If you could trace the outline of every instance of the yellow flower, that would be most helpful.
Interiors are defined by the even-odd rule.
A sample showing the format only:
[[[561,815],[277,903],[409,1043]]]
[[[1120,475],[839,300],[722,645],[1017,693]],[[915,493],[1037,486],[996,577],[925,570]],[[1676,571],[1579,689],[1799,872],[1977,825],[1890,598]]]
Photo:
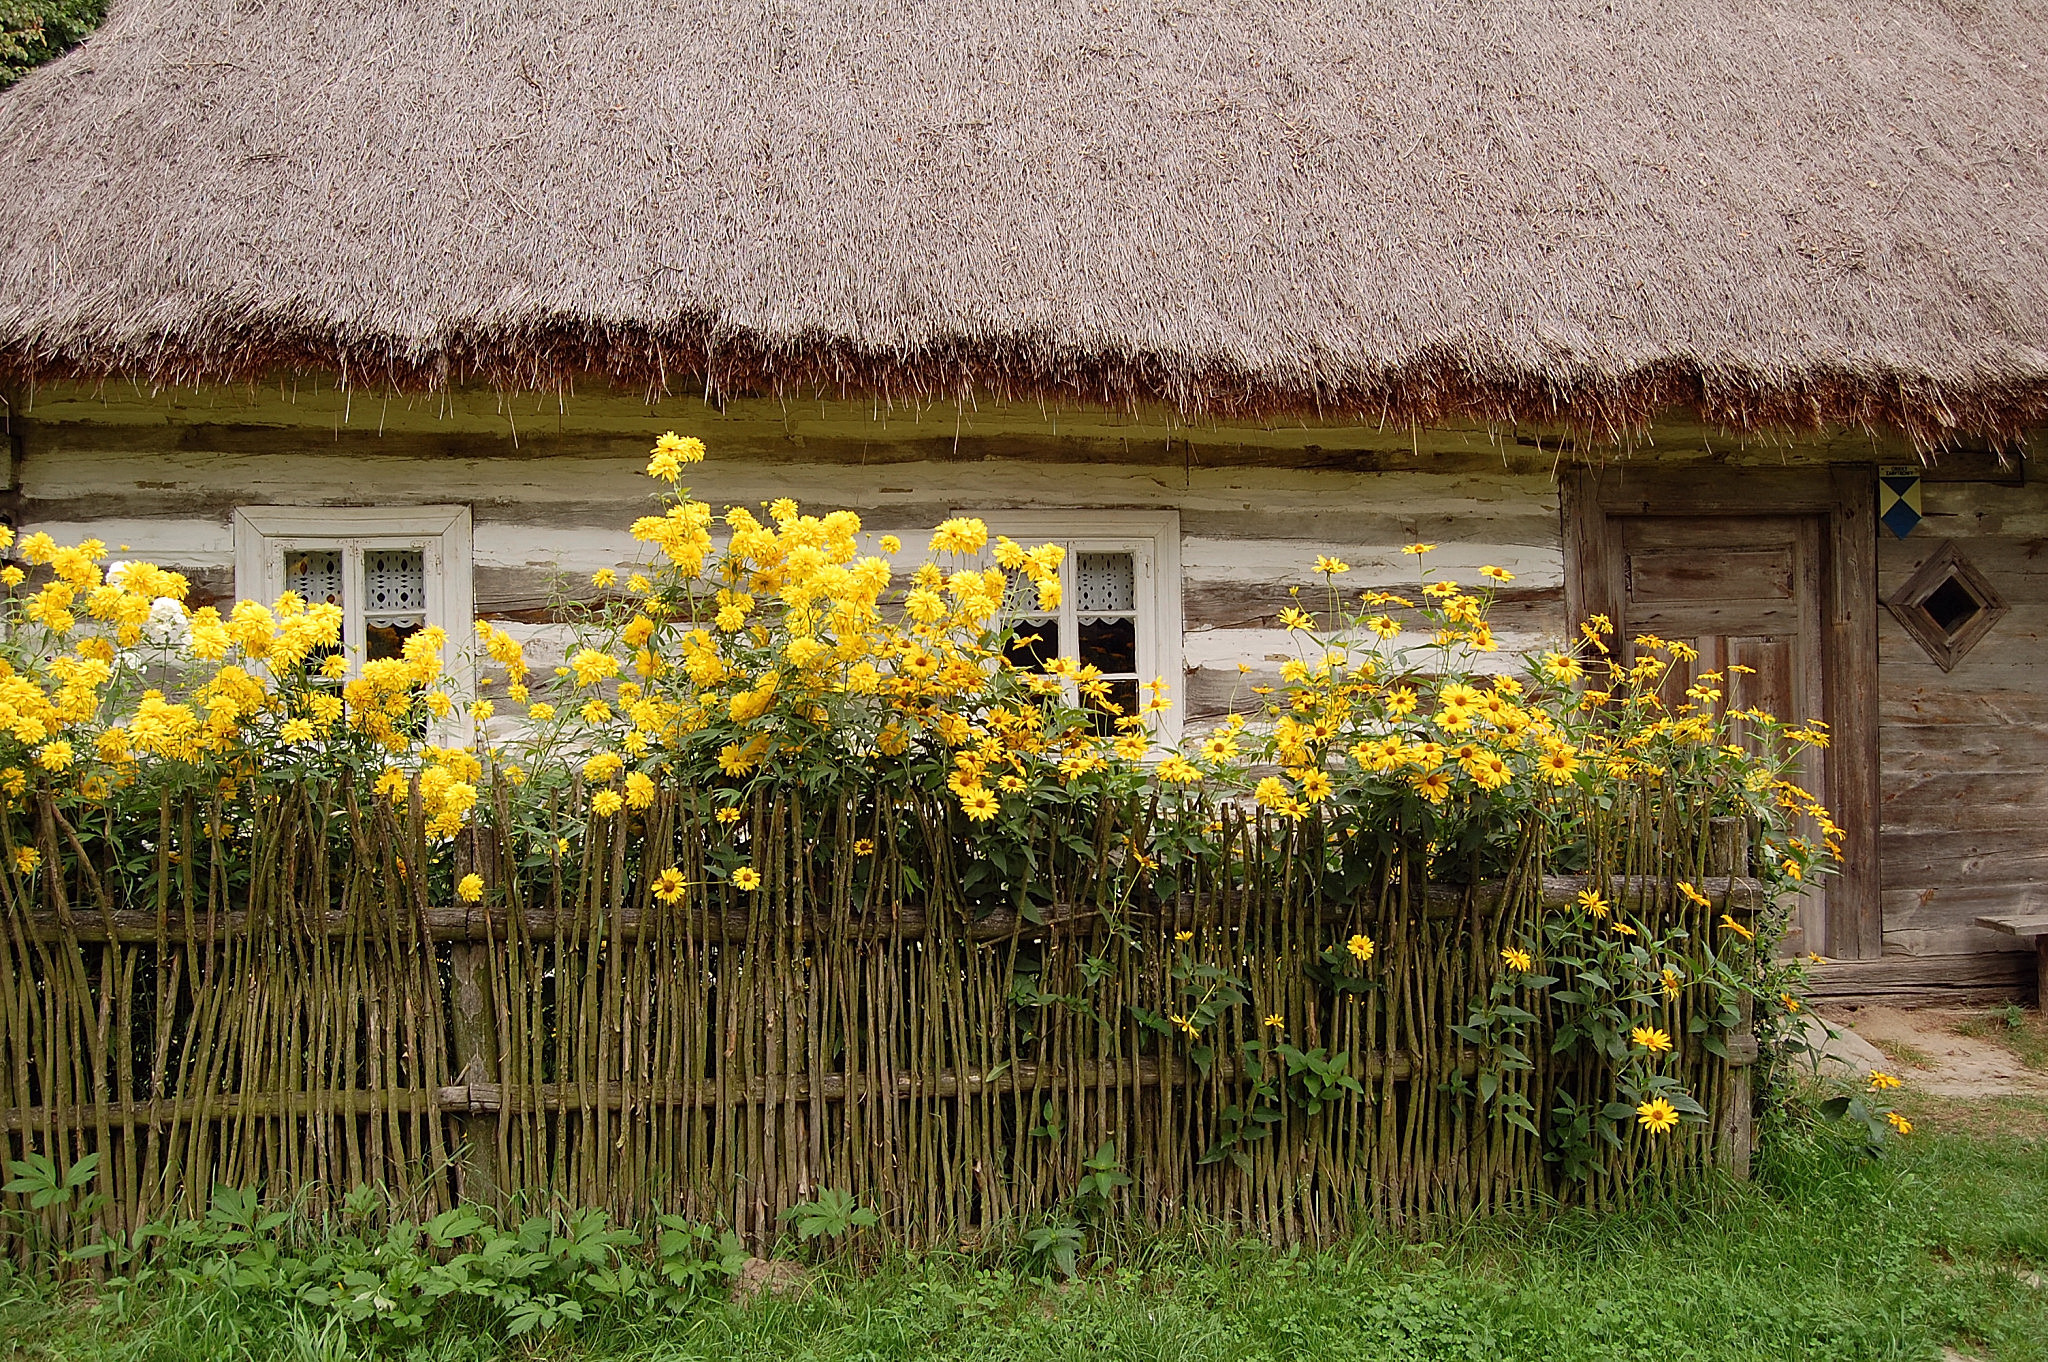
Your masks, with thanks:
[[[1697,906],[1704,907],[1712,907],[1711,900],[1687,881],[1677,881],[1677,888],[1683,896]]]
[[[1416,542],[1404,546],[1401,551],[1403,554],[1419,556],[1432,551],[1438,546],[1428,543]]]
[[[1451,790],[1450,778],[1444,771],[1434,770],[1413,779],[1411,783],[1415,789],[1427,802],[1434,804],[1443,802],[1448,796]]]
[[[1354,934],[1346,944],[1347,952],[1361,965],[1370,962],[1375,952],[1375,943],[1365,934]]]
[[[1189,1018],[1176,1014],[1170,1017],[1170,1022],[1191,1038],[1198,1038],[1200,1033],[1198,1029]]]
[[[617,674],[620,665],[614,656],[585,647],[569,658],[569,666],[574,672],[577,686],[588,687]]]
[[[1780,994],[1780,1001],[1788,1013],[1796,1014],[1802,1010],[1802,1003],[1794,996],[1788,992]]]
[[[1597,919],[1606,917],[1610,910],[1610,905],[1599,892],[1588,889],[1577,894],[1577,902],[1579,907]]]
[[[1533,967],[1533,958],[1527,951],[1513,947],[1502,948],[1500,955],[1503,961],[1509,968],[1519,973],[1528,973]]]
[[[1913,1129],[1912,1123],[1898,1112],[1887,1112],[1887,1120],[1894,1130],[1900,1135],[1909,1135]]]
[[[46,744],[36,752],[36,763],[44,769],[53,772],[62,772],[70,767],[74,758],[73,749],[67,741],[59,740]]]
[[[1880,1092],[1899,1088],[1903,1086],[1902,1080],[1895,1076],[1880,1070],[1872,1070],[1869,1074],[1869,1089],[1874,1092]]]
[[[855,841],[852,848],[854,854],[858,857],[865,857],[873,854],[875,850],[875,844],[872,839],[862,838]]]
[[[646,472],[649,476],[671,483],[677,482],[683,464],[701,462],[705,454],[705,447],[702,441],[694,437],[678,437],[672,430],[659,437],[653,449]]]
[[[1677,998],[1681,990],[1681,976],[1676,968],[1666,967],[1661,971],[1661,982],[1663,991],[1667,997]]]
[[[743,866],[731,872],[731,881],[738,889],[750,892],[757,890],[761,884],[761,875],[750,866]]]
[[[687,889],[687,881],[679,869],[672,866],[660,872],[653,881],[652,890],[655,897],[663,903],[672,905],[681,899]]]
[[[1668,1132],[1678,1124],[1678,1113],[1675,1107],[1663,1097],[1659,1096],[1639,1104],[1635,1109],[1639,1123],[1653,1135]]]
[[[609,817],[619,812],[624,804],[623,798],[618,792],[608,789],[599,792],[591,801],[592,810],[601,817]]]
[[[1618,934],[1631,937],[1638,934],[1634,927],[1624,922],[1616,921],[1612,926],[1612,930]]]
[[[1495,581],[1504,583],[1514,580],[1515,575],[1511,572],[1496,566],[1487,565],[1478,569],[1481,575]]]
[[[1340,559],[1334,557],[1319,555],[1315,561],[1315,572],[1326,575],[1335,575],[1350,572],[1350,566]]]
[[[1733,932],[1746,941],[1754,941],[1754,934],[1750,929],[1727,914],[1723,914],[1719,924],[1725,929]]]
[[[456,888],[457,898],[466,903],[476,903],[482,899],[485,886],[482,876],[476,873],[471,873],[464,876],[459,882]]]
[[[1315,622],[1312,616],[1297,607],[1288,607],[1281,610],[1278,617],[1279,623],[1288,630],[1310,631],[1314,629]]]
[[[311,740],[315,735],[314,725],[308,720],[301,718],[287,721],[280,727],[279,736],[282,741],[291,744],[301,743]]]
[[[651,806],[655,796],[655,785],[651,778],[642,772],[635,771],[627,775],[625,782],[625,798],[628,805],[635,810],[644,810]]]
[[[617,577],[615,570],[608,568],[594,572],[591,579],[594,586],[603,589],[608,589],[616,583]]]
[[[1630,1035],[1631,1043],[1652,1054],[1661,1054],[1672,1050],[1672,1042],[1668,1034],[1661,1029],[1649,1026],[1637,1026],[1632,1029]]]
[[[554,718],[556,712],[553,706],[545,702],[537,702],[530,705],[528,711],[528,717],[532,720],[538,722],[546,722]]]
[[[25,875],[34,873],[41,863],[41,854],[36,848],[25,846],[16,849],[15,860],[18,870]]]
[[[743,815],[741,810],[736,807],[724,807],[717,810],[714,816],[718,823],[726,825],[737,823]]]
[[[1194,937],[1193,931],[1189,930],[1176,931],[1174,938],[1176,942],[1183,943],[1191,942]]]
[[[963,811],[972,821],[981,822],[990,820],[999,812],[1000,804],[995,795],[979,784],[970,784],[959,791],[958,798]]]

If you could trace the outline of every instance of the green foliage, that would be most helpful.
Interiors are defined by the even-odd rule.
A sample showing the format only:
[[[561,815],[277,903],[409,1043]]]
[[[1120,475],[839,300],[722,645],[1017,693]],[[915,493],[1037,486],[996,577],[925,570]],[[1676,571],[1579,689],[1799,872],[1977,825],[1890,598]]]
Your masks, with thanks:
[[[873,1210],[860,1205],[852,1193],[840,1189],[824,1188],[813,1201],[793,1205],[782,1213],[782,1218],[791,1222],[800,1242],[840,1240],[857,1230],[878,1226],[879,1218]]]
[[[500,1226],[486,1210],[457,1206],[418,1224],[399,1215],[377,1229],[370,1224],[386,1210],[378,1190],[361,1186],[347,1194],[337,1221],[317,1222],[285,1209],[266,1207],[251,1190],[218,1187],[203,1219],[156,1222],[101,1247],[112,1274],[100,1287],[105,1311],[123,1319],[170,1291],[199,1292],[219,1307],[279,1327],[293,1320],[374,1344],[405,1342],[460,1322],[510,1339],[555,1334],[594,1318],[631,1319],[681,1313],[701,1299],[721,1295],[748,1256],[734,1234],[672,1216],[658,1218],[652,1238],[611,1223],[603,1211],[589,1208]]]
[[[2048,1295],[2023,1277],[2048,1269],[2048,1105],[2006,1100],[1983,1112],[2030,1133],[1993,1139],[1940,1133],[1929,1119],[1892,1160],[1872,1162],[1809,1114],[1795,1113],[1763,1131],[1755,1183],[1696,1188],[1616,1214],[1569,1213],[1447,1230],[1425,1245],[1370,1236],[1321,1254],[1195,1234],[1136,1245],[1109,1266],[1076,1251],[1072,1276],[1061,1266],[1059,1225],[988,1256],[945,1253],[885,1260],[866,1276],[820,1270],[811,1290],[737,1309],[703,1298],[680,1312],[641,1309],[596,1295],[546,1343],[509,1339],[486,1308],[467,1295],[443,1297],[418,1335],[385,1338],[257,1293],[160,1278],[118,1300],[103,1287],[87,1295],[0,1277],[0,1336],[24,1358],[92,1362],[140,1359],[402,1356],[422,1362],[470,1362],[539,1355],[611,1362],[646,1358],[906,1362],[1045,1361],[1093,1356],[1203,1362],[1321,1358],[1512,1362],[1607,1362],[1645,1357],[1681,1362],[1935,1358],[1943,1346],[2001,1362],[2048,1362]],[[316,1251],[308,1226],[289,1226],[295,1254]]]
[[[0,0],[0,89],[13,84],[37,66],[56,57],[77,43],[103,21],[107,0]]]

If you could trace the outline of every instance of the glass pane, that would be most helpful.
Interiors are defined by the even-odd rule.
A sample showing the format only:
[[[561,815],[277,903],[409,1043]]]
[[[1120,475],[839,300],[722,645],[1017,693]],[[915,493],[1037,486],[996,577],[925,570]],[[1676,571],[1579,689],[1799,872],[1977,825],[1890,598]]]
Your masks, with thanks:
[[[1136,620],[1128,617],[1122,618],[1088,620],[1084,618],[1079,626],[1080,660],[1109,674],[1131,674],[1137,671],[1136,646]]]
[[[1031,670],[1041,669],[1043,663],[1059,655],[1059,625],[1055,618],[1021,619],[1015,623],[1016,635],[1005,650],[1005,654],[1014,665]]]
[[[379,627],[403,627],[409,632],[423,624],[426,605],[423,553],[419,550],[372,550],[364,554],[365,599],[364,610],[367,624],[374,630]]]
[[[423,620],[416,618],[408,623],[380,623],[373,621],[366,623],[366,658],[370,660],[400,657],[406,640],[423,628]]]
[[[1130,553],[1083,552],[1075,555],[1075,585],[1076,609],[1082,616],[1112,612],[1130,612],[1136,609],[1134,557]]]
[[[285,589],[297,595],[308,604],[341,604],[343,595],[342,556],[337,550],[287,550],[285,558]]]
[[[1099,711],[1096,727],[1103,734],[1115,734],[1124,731],[1117,726],[1115,721],[1118,717],[1137,713],[1139,709],[1139,683],[1133,679],[1108,681],[1108,701],[1116,708],[1111,709],[1100,701],[1083,695],[1082,704]]]
[[[287,549],[285,556],[285,589],[310,605],[341,605],[344,594],[342,554],[337,550],[311,550]],[[314,650],[302,660],[299,670],[329,688],[338,686],[340,682],[323,678],[322,668],[328,657],[341,653],[341,647],[338,643]]]

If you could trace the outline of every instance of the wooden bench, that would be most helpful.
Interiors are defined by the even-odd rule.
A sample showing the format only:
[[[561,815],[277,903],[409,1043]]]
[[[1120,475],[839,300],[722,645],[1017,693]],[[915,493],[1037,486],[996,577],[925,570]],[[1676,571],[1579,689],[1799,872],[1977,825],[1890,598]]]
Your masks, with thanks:
[[[2037,958],[2037,1005],[2048,1012],[2048,916],[2010,917],[1979,916],[1976,920],[1976,926],[2031,940],[2035,947]]]

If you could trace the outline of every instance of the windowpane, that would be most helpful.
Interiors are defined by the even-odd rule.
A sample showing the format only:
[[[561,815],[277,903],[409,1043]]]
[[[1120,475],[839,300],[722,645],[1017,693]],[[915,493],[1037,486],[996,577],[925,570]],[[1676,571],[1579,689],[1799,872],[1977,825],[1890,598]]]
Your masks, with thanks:
[[[423,553],[418,550],[373,550],[364,554],[365,599],[364,608],[367,621],[374,626],[399,627],[423,623],[426,606],[426,596]]]
[[[386,549],[366,551],[363,556],[364,578],[365,657],[375,659],[401,656],[405,640],[424,626],[426,601],[423,552],[416,550]]]
[[[1136,608],[1135,567],[1133,554],[1112,552],[1083,552],[1075,555],[1075,591],[1077,612],[1085,618],[1090,615],[1133,612]]]
[[[1015,637],[1005,650],[1006,656],[1016,666],[1031,670],[1040,670],[1045,662],[1060,655],[1059,625],[1056,619],[1048,617],[1017,619]]]
[[[342,554],[333,550],[291,550],[286,552],[285,573],[285,589],[297,595],[308,604],[341,604],[343,597]]]
[[[343,559],[340,552],[333,550],[287,550],[285,560],[285,589],[298,596],[309,605],[341,605],[344,593]],[[338,643],[314,650],[301,662],[301,669],[309,676],[318,677],[327,658],[343,651]]]
[[[1116,718],[1137,713],[1139,706],[1139,683],[1133,679],[1107,681],[1108,699],[1116,708],[1113,712],[1100,701],[1084,695],[1083,704],[1098,711],[1096,729],[1106,735],[1121,732],[1115,722]]]
[[[1079,626],[1080,660],[1110,675],[1131,675],[1137,671],[1137,631],[1135,618],[1090,619],[1084,616]]]

